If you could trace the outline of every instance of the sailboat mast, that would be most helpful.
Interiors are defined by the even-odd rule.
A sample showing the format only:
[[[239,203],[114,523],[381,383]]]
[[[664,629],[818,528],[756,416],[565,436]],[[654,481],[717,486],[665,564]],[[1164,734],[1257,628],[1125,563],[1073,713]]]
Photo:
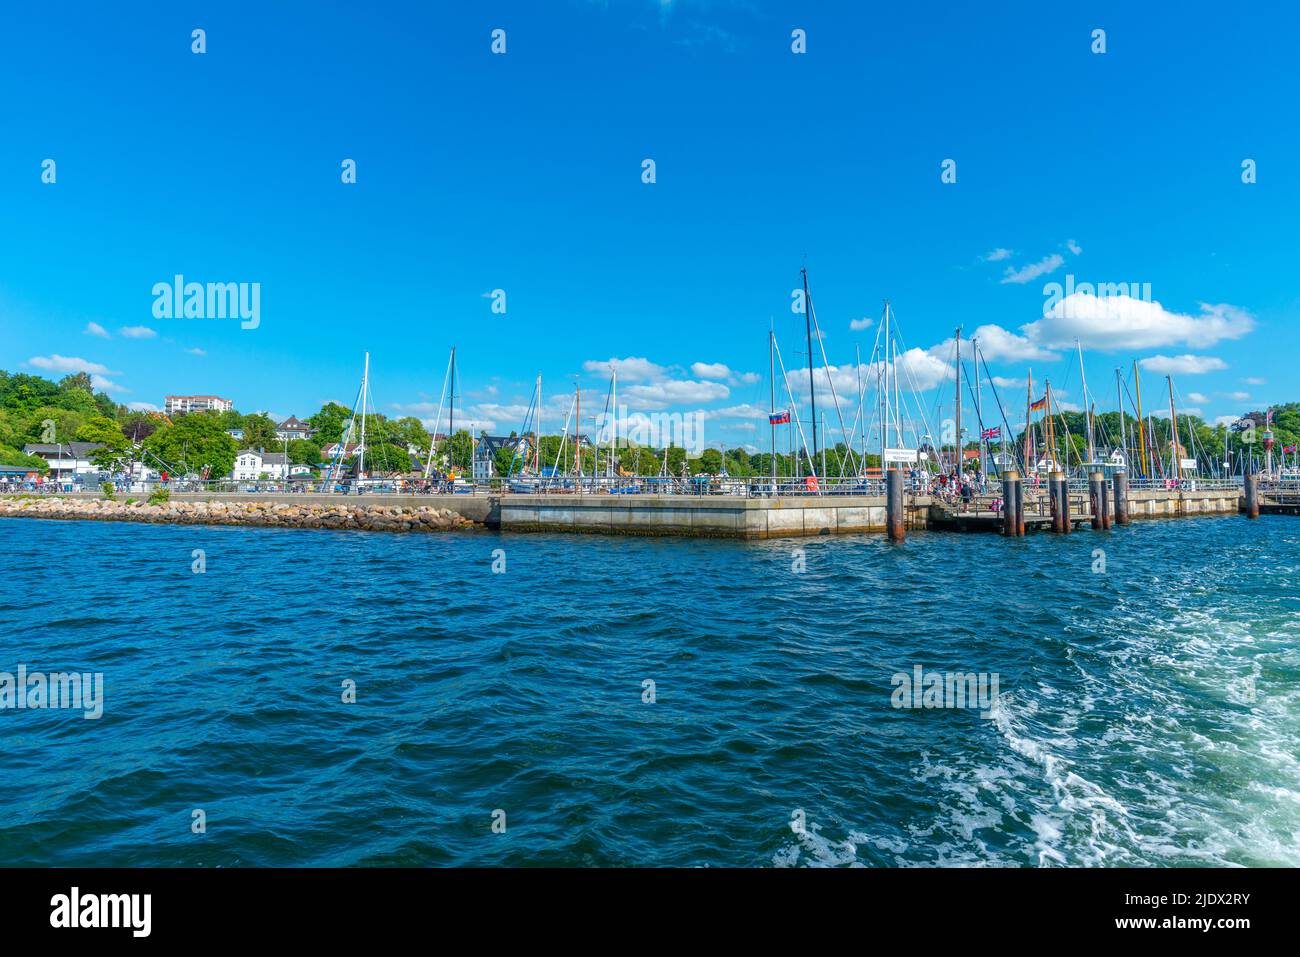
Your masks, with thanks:
[[[1179,453],[1178,430],[1171,376],[1166,376],[1168,388],[1171,423],[1171,456],[1172,470],[1177,480],[1181,481],[1182,475],[1181,457]]]
[[[1024,456],[1024,466],[1027,473],[1036,466],[1033,460],[1034,446],[1033,442],[1032,413],[1032,393],[1033,389],[1032,368],[1028,372],[1027,391],[1025,433]]]
[[[881,370],[878,376],[878,398],[881,451],[880,465],[882,479],[886,465],[886,452],[888,441],[889,383],[890,369],[892,364],[890,346],[891,339],[890,318],[890,305],[887,299],[884,305],[884,334]]]
[[[1117,407],[1120,418],[1121,445],[1122,455],[1126,468],[1128,467],[1129,455],[1127,444],[1127,433],[1125,419],[1121,373],[1120,368],[1116,366],[1115,371],[1117,394]]]
[[[960,351],[961,341],[961,326],[958,326],[955,333],[955,348],[956,352],[955,375],[955,435],[954,474],[960,479],[962,467],[962,448],[961,435],[962,431],[961,414],[962,409],[961,402],[962,368]]]
[[[1135,387],[1140,446],[1140,460],[1144,463],[1145,473],[1148,478],[1154,478],[1147,437],[1147,430],[1143,420],[1140,379],[1137,361],[1133,359],[1133,370],[1135,382]]]
[[[607,464],[606,473],[611,477],[616,474],[615,456],[618,417],[617,413],[617,376],[616,369],[611,366],[611,399],[613,418],[611,425],[609,460]]]
[[[979,454],[979,466],[981,475],[987,475],[986,460],[986,441],[984,437],[984,425],[982,415],[982,388],[980,372],[980,360],[978,348],[978,337],[972,337],[971,343],[973,363],[975,370],[975,382],[977,427],[980,433],[978,446]]]
[[[362,395],[362,408],[359,455],[357,474],[359,480],[364,474],[364,458],[365,454],[368,382],[369,353],[366,351],[363,370]]]
[[[812,306],[807,279],[806,268],[802,268],[801,273],[803,283],[807,349],[808,370],[811,410],[812,442],[812,455],[815,461],[818,451],[817,417],[813,376],[813,354],[811,348],[811,320]],[[809,462],[811,468],[815,463]]]
[[[540,418],[542,402],[542,377],[539,373],[536,382],[537,403],[535,408],[534,425],[534,471],[540,477]]]
[[[580,478],[581,474],[581,391],[580,384],[575,384],[575,399],[576,405],[575,428],[575,476]]]
[[[1090,465],[1096,461],[1094,438],[1094,430],[1093,403],[1090,403],[1084,367],[1080,340],[1076,337],[1076,347],[1080,371],[1083,396],[1084,402],[1087,408],[1087,424],[1088,460]]]
[[[776,491],[777,470],[776,425],[773,420],[775,416],[775,361],[773,349],[774,339],[774,330],[769,328],[769,349],[770,411],[769,420],[771,436],[771,474],[773,486],[773,495]]]

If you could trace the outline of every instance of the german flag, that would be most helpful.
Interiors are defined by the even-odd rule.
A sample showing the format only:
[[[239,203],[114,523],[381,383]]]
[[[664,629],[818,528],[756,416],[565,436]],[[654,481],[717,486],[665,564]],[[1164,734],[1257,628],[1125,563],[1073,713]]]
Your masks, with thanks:
[[[1044,397],[1032,403],[1029,408],[1031,412],[1045,410],[1047,401],[1046,394]]]

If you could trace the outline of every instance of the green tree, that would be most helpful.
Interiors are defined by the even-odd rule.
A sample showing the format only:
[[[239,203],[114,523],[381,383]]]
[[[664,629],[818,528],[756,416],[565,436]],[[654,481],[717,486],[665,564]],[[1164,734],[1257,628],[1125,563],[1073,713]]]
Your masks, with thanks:
[[[204,414],[188,414],[180,417],[170,426],[164,426],[153,433],[143,444],[147,450],[174,468],[197,474],[206,466],[212,479],[229,475],[232,470],[237,451],[235,440],[222,429],[218,417]]]
[[[251,449],[280,450],[283,444],[276,434],[276,424],[264,413],[255,413],[244,416],[242,426],[245,435],[241,441],[241,448]]]
[[[290,464],[317,465],[322,461],[321,447],[312,440],[290,440],[288,450]]]
[[[307,420],[316,433],[313,437],[322,446],[341,441],[344,429],[352,414],[351,410],[346,407],[334,402],[329,402]]]

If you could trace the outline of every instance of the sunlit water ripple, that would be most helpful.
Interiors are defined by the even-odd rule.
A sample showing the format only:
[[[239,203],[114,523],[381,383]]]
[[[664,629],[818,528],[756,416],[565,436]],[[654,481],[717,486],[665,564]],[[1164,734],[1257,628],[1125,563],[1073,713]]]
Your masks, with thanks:
[[[900,548],[874,536],[753,543],[470,533],[428,535],[0,520],[0,671],[103,671],[107,695],[100,721],[73,711],[0,711],[0,864],[117,865],[1300,865],[1300,519],[1192,518],[1009,542],[998,537],[915,534]],[[895,710],[891,676],[919,664],[928,670],[998,673],[1001,698],[991,718],[972,710]],[[206,812],[207,833],[190,833],[193,809]],[[207,574],[191,572],[192,550],[206,551]],[[491,573],[495,548],[506,549],[506,573]],[[356,681],[356,703],[340,700],[346,679]],[[492,832],[494,810],[506,812],[506,833]],[[655,681],[655,703],[642,702],[644,680]],[[1092,572],[1100,546],[1107,568]]]

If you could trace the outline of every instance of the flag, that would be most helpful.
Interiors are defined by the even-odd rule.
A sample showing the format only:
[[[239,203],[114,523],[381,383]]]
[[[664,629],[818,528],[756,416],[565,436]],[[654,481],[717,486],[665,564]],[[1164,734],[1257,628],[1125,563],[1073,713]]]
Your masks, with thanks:
[[[999,426],[984,429],[981,433],[981,439],[988,440],[1000,438],[1001,434],[1001,427]]]
[[[785,424],[789,424],[791,420],[789,410],[769,413],[769,423],[772,425]]]
[[[1045,409],[1047,400],[1046,395],[1044,397],[1034,402],[1030,406],[1030,411],[1041,411]]]
[[[1293,454],[1297,452],[1297,444],[1292,444],[1283,447],[1283,452],[1287,454]]]

